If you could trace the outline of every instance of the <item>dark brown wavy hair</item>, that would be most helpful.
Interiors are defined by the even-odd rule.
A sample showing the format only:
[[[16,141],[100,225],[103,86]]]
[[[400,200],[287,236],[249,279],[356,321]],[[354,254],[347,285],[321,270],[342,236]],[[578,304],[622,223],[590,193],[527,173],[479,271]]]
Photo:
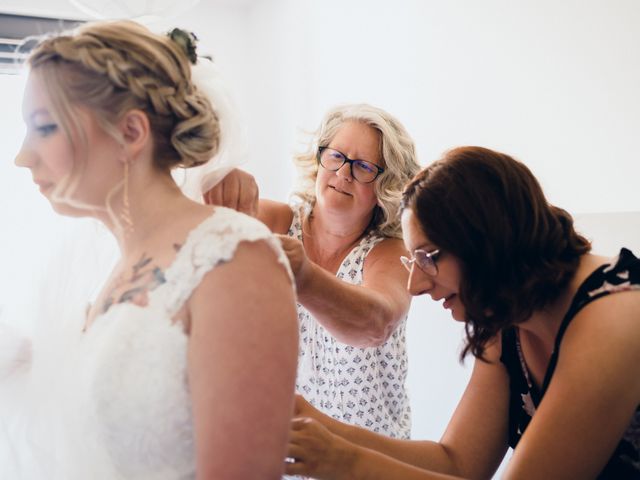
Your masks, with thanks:
[[[410,208],[415,214],[424,232],[433,243],[459,260],[462,277],[459,294],[466,311],[465,326],[467,342],[461,354],[461,360],[470,352],[476,357],[482,358],[488,342],[504,329],[528,319],[534,312],[554,302],[577,270],[580,257],[591,249],[590,242],[575,231],[571,214],[548,203],[537,180],[524,164],[505,154],[479,147],[460,147],[447,152],[443,158],[420,171],[404,189],[402,208]]]

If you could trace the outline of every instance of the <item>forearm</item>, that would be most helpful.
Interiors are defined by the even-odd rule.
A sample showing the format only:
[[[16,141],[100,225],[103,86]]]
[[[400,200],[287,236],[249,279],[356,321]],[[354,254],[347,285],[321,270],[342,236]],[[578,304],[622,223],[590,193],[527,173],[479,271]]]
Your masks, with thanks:
[[[374,451],[380,454],[417,467],[447,473],[452,473],[457,471],[455,466],[447,451],[441,444],[431,441],[424,441],[396,439],[375,433],[363,428],[343,423],[326,417],[330,420],[321,420],[331,432],[364,449]]]
[[[443,480],[460,478],[440,469],[435,468],[428,465],[418,466],[383,453],[374,449],[356,445],[345,442],[341,453],[336,454],[337,466],[335,480],[389,480],[393,479],[414,480]]]
[[[314,263],[310,262],[304,280],[298,284],[298,301],[313,315],[316,320],[341,342],[351,345],[361,347],[377,346],[384,342],[390,335],[400,319],[401,315],[396,312],[388,299],[377,292],[362,286],[349,284],[337,278]]]

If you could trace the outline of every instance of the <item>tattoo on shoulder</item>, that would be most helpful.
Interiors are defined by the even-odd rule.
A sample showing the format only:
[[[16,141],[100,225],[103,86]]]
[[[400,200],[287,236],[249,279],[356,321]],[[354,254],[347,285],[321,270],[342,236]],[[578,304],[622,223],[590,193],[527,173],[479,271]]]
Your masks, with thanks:
[[[165,274],[160,267],[154,266],[152,257],[143,254],[139,260],[133,266],[130,275],[124,275],[119,278],[111,289],[103,304],[102,311],[104,313],[115,304],[128,302],[141,306],[147,306],[149,301],[148,294],[160,285],[166,282]],[[122,291],[121,290],[125,285],[131,285]]]

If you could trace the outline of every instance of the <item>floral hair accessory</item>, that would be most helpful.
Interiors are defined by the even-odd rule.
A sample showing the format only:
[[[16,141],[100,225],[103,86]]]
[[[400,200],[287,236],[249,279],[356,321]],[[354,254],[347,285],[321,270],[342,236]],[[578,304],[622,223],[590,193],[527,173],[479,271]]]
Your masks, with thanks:
[[[166,35],[182,49],[192,65],[195,65],[197,61],[197,56],[196,47],[198,39],[194,33],[179,28],[175,28],[166,34]]]

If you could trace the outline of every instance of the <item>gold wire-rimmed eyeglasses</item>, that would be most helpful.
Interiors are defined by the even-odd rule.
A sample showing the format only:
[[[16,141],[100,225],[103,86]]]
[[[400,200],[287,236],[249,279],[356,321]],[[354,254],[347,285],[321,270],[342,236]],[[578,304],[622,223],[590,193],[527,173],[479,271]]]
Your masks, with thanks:
[[[412,258],[409,258],[401,255],[400,260],[404,267],[410,272],[412,268],[413,264],[415,264],[424,272],[431,276],[437,276],[438,271],[437,261],[441,251],[438,249],[428,251],[421,249],[414,250]]]

